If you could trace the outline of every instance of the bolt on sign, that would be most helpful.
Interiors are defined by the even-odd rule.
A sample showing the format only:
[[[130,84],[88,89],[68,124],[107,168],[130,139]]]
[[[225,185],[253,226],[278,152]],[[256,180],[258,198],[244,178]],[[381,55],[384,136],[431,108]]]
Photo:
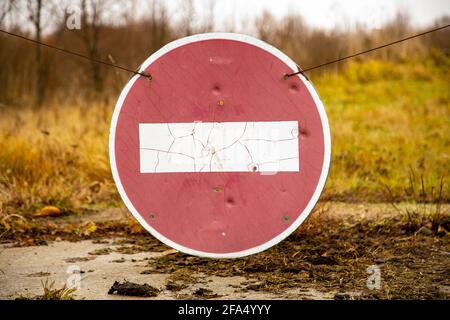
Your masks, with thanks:
[[[262,251],[278,243],[299,227],[313,209],[324,186],[329,169],[331,149],[329,126],[324,106],[312,85],[303,75],[283,77],[298,70],[296,64],[282,52],[264,42],[249,36],[224,33],[212,33],[186,37],[170,43],[149,57],[138,71],[152,74],[152,80],[136,75],[128,82],[120,95],[113,114],[110,132],[110,159],[113,176],[123,201],[134,216],[152,235],[173,248],[192,255],[219,258],[241,257]]]

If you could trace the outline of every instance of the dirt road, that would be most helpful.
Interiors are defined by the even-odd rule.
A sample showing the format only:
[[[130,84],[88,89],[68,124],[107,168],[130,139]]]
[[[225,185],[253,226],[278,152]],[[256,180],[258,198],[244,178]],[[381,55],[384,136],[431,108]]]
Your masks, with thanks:
[[[97,223],[99,230],[90,234],[72,238],[61,232],[34,234],[34,239],[42,239],[29,243],[24,235],[4,239],[0,247],[0,299],[35,298],[43,293],[43,283],[55,281],[54,288],[59,288],[66,284],[77,288],[73,295],[74,299],[129,299],[133,292],[109,290],[116,281],[120,284],[126,280],[139,286],[145,284],[156,290],[151,294],[136,294],[149,299],[341,299],[394,298],[450,298],[450,280],[449,237],[444,227],[448,227],[449,206],[445,206],[442,225],[437,229],[424,217],[414,230],[409,230],[409,224],[386,204],[369,205],[333,203],[318,211],[300,230],[278,245],[262,253],[247,258],[218,260],[193,257],[172,250],[145,233],[134,233],[125,228],[121,231],[111,227],[128,219],[126,211],[116,209],[88,215],[38,220],[43,224],[50,223],[58,228],[75,224]],[[103,233],[101,231],[107,224],[110,228]]]

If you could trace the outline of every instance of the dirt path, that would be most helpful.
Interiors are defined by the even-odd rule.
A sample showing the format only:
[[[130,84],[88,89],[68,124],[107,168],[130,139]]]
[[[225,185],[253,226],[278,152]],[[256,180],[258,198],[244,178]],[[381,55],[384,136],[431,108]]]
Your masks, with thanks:
[[[450,280],[449,237],[444,227],[448,227],[449,206],[445,206],[442,225],[438,228],[430,224],[429,217],[423,218],[413,231],[409,230],[409,222],[404,220],[386,204],[366,205],[334,203],[321,208],[299,231],[275,247],[260,254],[240,259],[215,260],[188,256],[172,250],[145,233],[134,234],[126,228],[121,231],[98,232],[99,236],[89,239],[66,237],[58,231],[53,238],[47,233],[40,234],[43,246],[29,245],[22,239],[9,238],[0,247],[0,298],[35,297],[43,292],[42,281],[55,281],[54,288],[60,288],[65,284],[78,286],[73,298],[98,299],[129,299],[127,295],[107,294],[114,283],[127,281],[138,284],[146,284],[158,290],[149,299],[353,299],[380,298],[450,298]],[[96,221],[101,229],[100,221],[120,222],[128,218],[123,210],[110,210],[92,215],[49,219],[52,224],[62,228],[75,223],[83,225]]]
[[[167,290],[166,285],[171,275],[165,273],[143,274],[148,268],[148,259],[163,256],[162,252],[142,252],[127,254],[108,251],[122,247],[114,241],[122,239],[108,239],[106,243],[94,243],[90,240],[77,242],[59,241],[46,246],[18,247],[13,248],[3,245],[1,254],[0,269],[2,273],[0,277],[0,299],[10,299],[21,295],[32,296],[42,294],[43,286],[41,282],[48,278],[55,281],[55,287],[60,287],[68,281],[71,285],[79,273],[81,281],[76,294],[76,298],[95,299],[125,299],[129,297],[108,294],[109,290],[115,281],[127,280],[131,282],[141,284],[146,283],[160,290],[156,299],[173,299],[187,295],[194,295],[201,287],[206,292],[224,299],[230,298],[245,299],[324,298],[323,294],[306,287],[290,290],[281,295],[262,292],[237,292],[236,288],[244,287],[253,281],[241,276],[231,276],[227,277],[209,276],[200,273],[192,275],[195,279],[193,283],[178,291]],[[197,294],[198,299],[203,295]]]

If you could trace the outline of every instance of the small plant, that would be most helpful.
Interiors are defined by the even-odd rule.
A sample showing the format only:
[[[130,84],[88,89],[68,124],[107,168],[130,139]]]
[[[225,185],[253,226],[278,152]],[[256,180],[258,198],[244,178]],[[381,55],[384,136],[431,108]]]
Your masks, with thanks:
[[[74,300],[73,295],[77,288],[68,288],[66,284],[62,287],[58,289],[54,288],[55,282],[51,281],[47,278],[44,283],[42,280],[41,282],[43,289],[43,294],[34,296],[33,297],[21,296],[18,297],[17,300]]]
[[[393,193],[388,185],[384,185],[390,197],[390,203],[395,210],[401,215],[401,219],[405,224],[405,232],[412,233],[416,232],[423,227],[427,228],[435,234],[440,234],[448,232],[449,223],[448,218],[442,211],[442,204],[444,188],[444,177],[441,177],[439,187],[431,186],[427,188],[422,174],[419,179],[412,168],[410,169],[409,182],[409,187],[405,189],[405,198],[409,203],[405,206],[399,206],[394,200]]]

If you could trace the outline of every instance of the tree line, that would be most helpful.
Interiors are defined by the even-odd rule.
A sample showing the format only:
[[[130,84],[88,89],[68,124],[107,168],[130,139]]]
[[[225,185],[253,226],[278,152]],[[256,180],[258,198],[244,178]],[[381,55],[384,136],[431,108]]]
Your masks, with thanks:
[[[380,28],[369,30],[363,26],[345,30],[339,29],[328,31],[309,26],[301,15],[290,15],[277,19],[268,12],[245,24],[252,27],[242,31],[233,23],[234,17],[229,17],[230,23],[223,27],[216,24],[215,0],[204,0],[205,9],[201,18],[192,0],[179,1],[179,19],[174,19],[162,0],[147,1],[138,7],[135,1],[115,0],[77,0],[73,1],[31,0],[4,0],[0,5],[0,28],[85,55],[92,59],[96,59],[136,69],[148,56],[172,40],[196,33],[219,31],[249,33],[281,49],[302,67],[306,68],[418,32],[425,30],[412,27],[409,16],[401,13]],[[101,101],[108,103],[115,99],[130,75],[124,72],[94,62],[84,61],[11,37],[0,35],[0,106],[33,106],[38,109],[48,103],[68,104]],[[428,55],[433,49],[449,54],[450,31],[448,29],[369,54],[357,59],[381,59],[398,60],[417,55]],[[346,63],[332,65],[312,73],[338,72]],[[449,24],[450,17],[443,17],[434,22],[434,26]]]

